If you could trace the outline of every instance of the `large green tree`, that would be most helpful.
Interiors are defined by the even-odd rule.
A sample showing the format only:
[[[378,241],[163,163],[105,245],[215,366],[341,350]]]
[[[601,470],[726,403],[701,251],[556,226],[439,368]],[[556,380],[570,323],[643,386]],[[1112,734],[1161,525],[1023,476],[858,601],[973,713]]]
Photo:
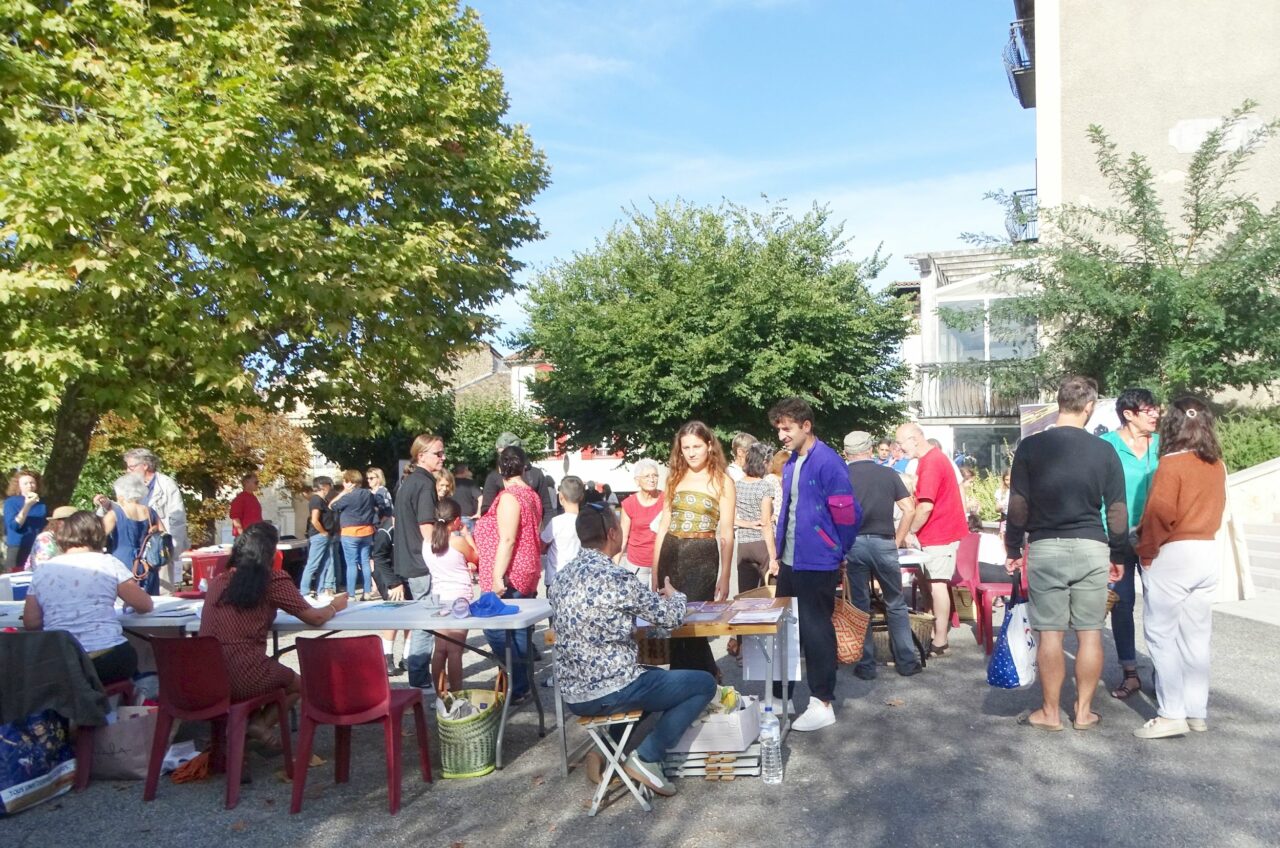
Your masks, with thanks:
[[[1241,184],[1249,158],[1280,129],[1280,120],[1248,128],[1246,120],[1255,104],[1247,102],[1209,132],[1188,164],[1179,205],[1167,204],[1161,196],[1161,186],[1146,157],[1136,152],[1123,157],[1101,126],[1089,128],[1100,172],[1109,180],[1114,206],[1069,205],[1041,211],[1041,241],[1013,248],[1003,282],[1015,296],[998,301],[992,312],[1010,325],[1036,321],[1042,329],[1042,346],[1015,371],[997,372],[1047,387],[1068,372],[1097,377],[1104,392],[1116,393],[1128,386],[1147,386],[1165,396],[1183,392],[1210,394],[1226,389],[1257,389],[1280,378],[1280,204],[1266,211]],[[1171,221],[1169,208],[1181,212]]]
[[[511,249],[540,234],[527,205],[546,182],[545,162],[522,128],[504,123],[506,101],[501,73],[489,64],[487,38],[476,14],[451,0],[327,0],[250,4],[86,0],[82,2],[4,3],[0,15],[0,327],[6,367],[0,371],[0,439],[14,438],[22,421],[43,416],[55,425],[46,474],[48,494],[66,499],[80,471],[96,424],[107,411],[142,420],[149,429],[175,433],[187,417],[211,427],[198,410],[251,405],[273,408],[303,400],[312,409],[412,408],[421,401],[407,386],[429,385],[459,347],[491,329],[483,310],[513,286]]]
[[[575,446],[611,442],[632,454],[644,450],[664,455],[674,432],[685,420],[698,417],[725,434],[740,430],[764,434],[767,408],[783,396],[800,395],[812,401],[828,436],[856,426],[876,432],[899,420],[905,371],[897,353],[909,326],[905,304],[869,292],[866,283],[883,265],[877,254],[861,262],[847,258],[847,243],[825,209],[817,206],[797,218],[776,204],[759,213],[730,204],[707,208],[678,202],[656,205],[650,214],[634,211],[593,248],[540,273],[529,290],[529,327],[518,341],[542,352],[554,368],[533,383],[532,395]]]

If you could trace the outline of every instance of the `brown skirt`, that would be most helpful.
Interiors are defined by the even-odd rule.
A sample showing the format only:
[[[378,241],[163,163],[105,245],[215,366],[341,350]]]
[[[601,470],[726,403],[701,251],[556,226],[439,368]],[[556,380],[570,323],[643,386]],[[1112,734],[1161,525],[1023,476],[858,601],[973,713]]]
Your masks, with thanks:
[[[660,589],[668,576],[674,588],[685,594],[690,601],[713,601],[719,572],[719,547],[716,539],[693,538],[689,539],[668,535],[664,539],[657,563],[657,578]],[[672,638],[670,668],[705,670],[719,681],[721,675],[706,637]]]

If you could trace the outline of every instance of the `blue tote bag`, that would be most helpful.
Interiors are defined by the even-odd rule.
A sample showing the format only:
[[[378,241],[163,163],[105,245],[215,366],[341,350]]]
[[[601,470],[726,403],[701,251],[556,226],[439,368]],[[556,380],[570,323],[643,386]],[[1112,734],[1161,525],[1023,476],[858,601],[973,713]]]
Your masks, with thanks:
[[[1020,570],[1015,570],[1013,577],[1013,594],[1006,608],[1004,620],[987,669],[987,680],[990,686],[1006,689],[1014,689],[1032,685],[1036,679],[1036,637],[1030,626],[1027,611],[1027,603],[1021,592],[1022,583]]]

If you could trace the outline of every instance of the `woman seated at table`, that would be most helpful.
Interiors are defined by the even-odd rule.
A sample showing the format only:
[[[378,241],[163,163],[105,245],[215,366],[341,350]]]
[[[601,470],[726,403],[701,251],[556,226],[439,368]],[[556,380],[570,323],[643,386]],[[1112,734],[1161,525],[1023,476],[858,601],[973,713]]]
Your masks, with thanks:
[[[316,608],[307,602],[286,572],[273,570],[272,566],[279,537],[277,529],[271,524],[259,523],[247,527],[234,543],[226,571],[210,580],[201,617],[200,635],[214,637],[220,642],[230,679],[232,701],[243,701],[283,687],[288,693],[290,706],[299,698],[300,678],[295,672],[266,655],[267,635],[279,609],[312,626],[319,626],[331,619],[347,605],[347,594],[338,594],[329,604]],[[276,716],[275,709],[263,709],[250,720],[248,736],[274,747],[278,744],[278,734],[271,726]]]
[[[34,573],[23,611],[23,622],[26,630],[61,630],[69,632],[87,653],[104,685],[133,677],[137,670],[138,659],[135,649],[127,640],[116,615],[115,603],[118,598],[139,613],[153,610],[153,599],[138,585],[132,573],[115,558],[102,552],[107,540],[102,523],[92,512],[80,510],[62,520],[55,532],[54,542],[62,553],[41,564]]]

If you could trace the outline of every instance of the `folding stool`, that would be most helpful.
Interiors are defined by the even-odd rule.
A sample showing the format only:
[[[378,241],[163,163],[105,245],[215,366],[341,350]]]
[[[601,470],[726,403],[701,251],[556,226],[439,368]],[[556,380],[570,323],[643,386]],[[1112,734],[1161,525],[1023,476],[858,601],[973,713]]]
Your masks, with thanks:
[[[646,812],[652,809],[650,801],[652,792],[647,785],[637,783],[625,772],[623,765],[626,758],[625,747],[630,735],[642,717],[642,711],[636,710],[607,716],[581,717],[578,721],[605,758],[606,763],[588,815],[594,817],[607,793],[612,779],[615,773]],[[615,742],[610,733],[610,728],[615,725],[626,725],[620,738]]]

